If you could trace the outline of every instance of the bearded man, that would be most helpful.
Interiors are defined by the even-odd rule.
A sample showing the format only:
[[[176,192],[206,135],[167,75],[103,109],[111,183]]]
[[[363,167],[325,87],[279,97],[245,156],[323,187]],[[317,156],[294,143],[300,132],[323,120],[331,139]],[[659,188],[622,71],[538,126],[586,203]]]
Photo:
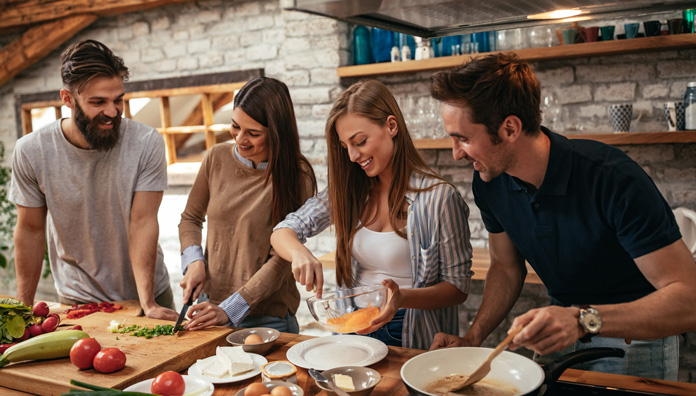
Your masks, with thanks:
[[[10,199],[17,206],[17,224],[14,234],[17,298],[31,306],[36,292],[46,247],[60,301],[65,304],[138,299],[147,317],[175,320],[173,298],[168,275],[158,243],[159,228],[157,214],[164,190],[167,186],[166,160],[163,139],[155,129],[122,117],[124,88],[129,72],[122,60],[103,44],[93,40],[85,40],[69,46],[61,55],[61,73],[63,84],[60,94],[63,104],[72,110],[72,117],[58,120],[18,140],[13,154]]]

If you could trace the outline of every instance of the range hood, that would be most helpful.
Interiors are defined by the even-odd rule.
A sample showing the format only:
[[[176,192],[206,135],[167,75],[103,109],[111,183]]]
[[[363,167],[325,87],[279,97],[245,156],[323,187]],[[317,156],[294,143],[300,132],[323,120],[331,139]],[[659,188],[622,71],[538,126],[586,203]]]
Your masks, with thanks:
[[[301,11],[333,18],[355,24],[376,27],[427,38],[495,30],[502,30],[529,26],[621,17],[635,17],[647,14],[687,9],[696,7],[696,1],[672,0],[651,1],[639,0],[612,1],[608,0],[280,0],[280,4],[283,9]],[[528,15],[537,15],[563,9],[580,10],[580,15],[563,19],[529,19]]]

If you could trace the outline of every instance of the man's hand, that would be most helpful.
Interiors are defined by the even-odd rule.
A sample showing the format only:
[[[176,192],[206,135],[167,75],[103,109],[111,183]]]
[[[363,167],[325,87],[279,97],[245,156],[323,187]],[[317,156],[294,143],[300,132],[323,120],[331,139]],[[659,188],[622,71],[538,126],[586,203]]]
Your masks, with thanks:
[[[206,273],[205,264],[202,260],[197,260],[188,265],[186,273],[180,283],[183,290],[183,300],[184,302],[188,301],[190,295],[193,294],[193,301],[196,301],[206,281]]]
[[[150,318],[166,320],[175,321],[178,319],[178,313],[171,309],[163,307],[156,304],[147,308],[143,308],[145,315]]]
[[[449,334],[445,333],[437,333],[434,338],[429,350],[434,350],[442,348],[458,347],[479,346],[473,344],[464,338]]]
[[[204,302],[202,303],[193,305],[189,309],[188,316],[192,319],[183,326],[187,330],[200,330],[211,326],[220,325],[224,325],[230,322],[230,319],[222,308],[209,302]]]
[[[562,350],[570,346],[583,336],[584,332],[578,323],[579,309],[572,307],[549,306],[544,308],[533,309],[515,319],[507,333],[521,324],[526,327],[515,337],[509,347],[511,351],[523,346],[542,355]]]

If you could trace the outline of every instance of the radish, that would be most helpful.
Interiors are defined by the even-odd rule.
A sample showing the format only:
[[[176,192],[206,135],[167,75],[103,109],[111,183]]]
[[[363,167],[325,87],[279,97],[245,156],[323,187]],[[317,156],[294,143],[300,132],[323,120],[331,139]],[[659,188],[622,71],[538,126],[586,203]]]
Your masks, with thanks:
[[[25,328],[25,332],[24,333],[20,338],[16,339],[17,342],[19,342],[23,341],[27,339],[31,336],[31,334],[29,330],[29,328]]]
[[[41,323],[38,323],[31,325],[29,329],[30,332],[32,337],[35,336],[43,334],[44,332],[43,328]]]
[[[46,333],[53,332],[58,326],[59,322],[58,318],[52,316],[48,316],[43,322],[41,326],[42,326],[42,330]]]
[[[33,314],[34,316],[45,317],[50,314],[49,313],[49,308],[46,302],[40,302],[36,303],[33,308]]]
[[[0,354],[2,354],[9,348],[14,345],[16,345],[16,343],[11,343],[7,344],[0,344]]]

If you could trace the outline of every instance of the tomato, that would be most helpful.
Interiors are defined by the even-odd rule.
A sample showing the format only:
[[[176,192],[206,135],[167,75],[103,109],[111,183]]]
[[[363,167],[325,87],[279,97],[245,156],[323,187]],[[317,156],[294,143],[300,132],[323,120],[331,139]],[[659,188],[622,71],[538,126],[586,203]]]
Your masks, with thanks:
[[[92,367],[94,358],[101,349],[101,347],[95,338],[83,338],[74,343],[70,351],[70,359],[73,365],[80,369],[88,369]]]
[[[105,348],[97,353],[93,361],[93,365],[96,371],[103,373],[109,373],[117,371],[125,367],[126,360],[126,356],[124,352],[117,348]]]
[[[150,388],[151,393],[164,396],[180,396],[184,394],[186,386],[183,378],[179,373],[172,371],[166,371],[155,378]]]

